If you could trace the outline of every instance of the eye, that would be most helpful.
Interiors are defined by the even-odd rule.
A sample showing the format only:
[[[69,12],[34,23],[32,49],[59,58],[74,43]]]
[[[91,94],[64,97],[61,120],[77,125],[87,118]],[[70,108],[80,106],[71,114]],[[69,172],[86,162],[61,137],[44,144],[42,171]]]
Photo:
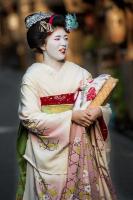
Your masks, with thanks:
[[[53,39],[57,41],[61,39],[59,38],[55,38],[56,39]]]
[[[68,40],[68,37],[63,38],[66,40]]]

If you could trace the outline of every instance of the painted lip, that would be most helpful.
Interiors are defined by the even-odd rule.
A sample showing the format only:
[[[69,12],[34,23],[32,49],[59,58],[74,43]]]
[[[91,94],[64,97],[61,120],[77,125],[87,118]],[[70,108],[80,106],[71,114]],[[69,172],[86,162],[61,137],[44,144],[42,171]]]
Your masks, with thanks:
[[[66,52],[66,48],[62,48],[58,50],[63,54],[67,53]]]

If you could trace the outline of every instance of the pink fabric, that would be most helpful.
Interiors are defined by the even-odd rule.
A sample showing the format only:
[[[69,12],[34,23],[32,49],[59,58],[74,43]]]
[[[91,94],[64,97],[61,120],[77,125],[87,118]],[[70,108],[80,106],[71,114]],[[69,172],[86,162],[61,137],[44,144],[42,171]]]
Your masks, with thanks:
[[[81,199],[88,200],[86,199],[94,200],[98,200],[102,199],[107,200],[116,200],[116,196],[113,188],[112,185],[110,177],[104,156],[105,149],[104,148],[104,141],[98,124],[96,124],[92,125],[87,131],[84,127],[79,126],[74,123],[71,125],[70,143],[68,162],[68,172],[66,184],[61,199],[65,200],[69,199],[76,200],[74,199],[81,200]],[[77,137],[77,142],[76,140]]]

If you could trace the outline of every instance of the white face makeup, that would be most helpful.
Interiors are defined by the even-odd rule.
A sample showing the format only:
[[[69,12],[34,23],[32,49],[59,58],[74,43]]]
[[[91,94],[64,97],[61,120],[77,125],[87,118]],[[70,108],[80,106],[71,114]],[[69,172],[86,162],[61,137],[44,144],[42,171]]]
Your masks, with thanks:
[[[65,59],[67,51],[68,45],[68,35],[67,33],[63,28],[59,27],[49,36],[48,36],[46,41],[45,48],[45,54],[51,58],[57,60],[57,61],[61,61]]]

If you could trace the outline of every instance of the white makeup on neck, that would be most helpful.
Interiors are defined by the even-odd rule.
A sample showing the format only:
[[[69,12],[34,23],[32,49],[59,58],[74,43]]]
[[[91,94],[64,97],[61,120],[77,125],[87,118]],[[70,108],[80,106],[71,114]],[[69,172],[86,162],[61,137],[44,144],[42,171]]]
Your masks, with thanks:
[[[49,65],[51,66],[55,66],[55,68],[59,68],[65,61],[68,45],[68,35],[66,31],[62,28],[61,27],[57,27],[53,33],[49,36],[48,36],[46,40],[46,44],[44,44],[44,49],[45,47],[44,54],[44,63]]]

